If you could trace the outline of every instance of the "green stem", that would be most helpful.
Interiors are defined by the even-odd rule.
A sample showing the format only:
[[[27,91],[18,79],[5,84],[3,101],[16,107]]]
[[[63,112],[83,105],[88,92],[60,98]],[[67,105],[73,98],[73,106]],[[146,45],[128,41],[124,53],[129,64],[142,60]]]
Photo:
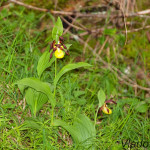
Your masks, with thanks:
[[[95,115],[95,126],[96,124],[97,116],[99,108],[98,107]]]
[[[55,58],[55,79],[57,75],[57,58]],[[56,89],[56,85],[54,88],[54,97],[55,99]]]
[[[51,124],[53,127],[54,115],[54,107],[52,107],[51,118]]]
[[[54,115],[54,106],[52,106],[51,119],[51,125],[53,125]],[[57,58],[55,58],[55,79],[57,75]],[[54,98],[55,100],[56,90],[56,85],[54,88]]]

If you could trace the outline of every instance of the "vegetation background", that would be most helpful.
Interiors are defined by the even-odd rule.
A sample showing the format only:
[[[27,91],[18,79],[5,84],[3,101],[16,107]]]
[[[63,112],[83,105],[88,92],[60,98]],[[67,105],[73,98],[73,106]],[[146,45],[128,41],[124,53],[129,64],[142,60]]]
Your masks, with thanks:
[[[74,118],[79,114],[84,113],[93,121],[98,102],[97,94],[100,88],[104,89],[107,99],[112,99],[117,102],[117,105],[110,105],[113,111],[111,115],[98,116],[96,127],[96,140],[92,143],[99,149],[103,149],[118,150],[123,148],[122,142],[126,142],[127,139],[132,139],[129,145],[133,144],[133,149],[137,149],[136,142],[150,142],[150,54],[150,36],[149,25],[150,21],[149,0],[139,1],[141,0],[123,0],[119,1],[99,0],[55,0],[50,1],[42,0],[8,0],[1,0],[0,3],[0,93],[0,149],[75,149],[74,144],[70,135],[67,131],[62,128],[51,128],[50,123],[50,104],[45,104],[38,114],[37,118],[33,117],[23,95],[20,92],[18,88],[11,85],[15,82],[23,78],[30,77],[37,77],[37,73],[36,69],[38,61],[43,52],[48,49],[52,40],[51,33],[56,19],[59,15],[63,21],[64,29],[64,38],[66,43],[72,44],[70,51],[70,56],[63,59],[58,62],[58,69],[62,68],[65,64],[83,61],[93,65],[92,69],[87,69],[74,70],[62,78],[60,82],[57,97],[56,118],[59,118],[72,124]],[[49,82],[54,79],[54,65],[51,68],[46,70],[41,79]],[[141,145],[138,149],[142,149],[150,147],[150,143],[148,146]],[[63,100],[65,105],[60,104]],[[22,4],[17,3],[18,1]]]

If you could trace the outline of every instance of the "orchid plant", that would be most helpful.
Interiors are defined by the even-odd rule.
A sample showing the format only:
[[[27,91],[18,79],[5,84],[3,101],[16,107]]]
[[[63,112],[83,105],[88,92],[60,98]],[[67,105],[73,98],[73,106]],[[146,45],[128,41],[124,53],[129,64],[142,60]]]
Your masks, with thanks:
[[[95,125],[87,116],[83,115],[79,115],[75,120],[73,125],[70,125],[62,120],[58,119],[55,118],[55,108],[57,104],[56,100],[57,86],[58,83],[60,79],[63,75],[69,71],[82,67],[91,67],[91,65],[87,63],[82,62],[70,64],[65,65],[61,70],[57,71],[57,62],[58,60],[64,58],[67,54],[69,57],[69,48],[72,44],[64,44],[64,39],[62,36],[63,30],[63,26],[60,18],[58,17],[57,21],[52,31],[52,36],[53,40],[51,44],[49,49],[46,50],[40,58],[38,62],[37,69],[38,78],[31,77],[22,79],[16,82],[15,84],[17,84],[22,94],[26,95],[25,96],[26,101],[29,106],[34,117],[36,117],[38,112],[42,108],[45,103],[49,102],[51,105],[51,110],[50,114],[51,126],[60,126],[67,130],[71,135],[78,149],[78,146],[82,143],[83,146],[90,149],[94,150],[96,148],[92,146],[91,138],[92,140],[96,137],[96,132],[95,127],[97,116],[99,110],[102,111],[107,114],[111,114],[112,112],[107,106],[106,104],[111,102],[115,102],[111,100],[105,102],[106,98],[105,94],[102,89],[98,93],[99,104],[95,117]],[[52,85],[48,82],[43,82],[41,79],[43,72],[54,63],[55,61],[55,77],[53,81],[53,85]]]
[[[111,99],[110,100],[106,100],[106,96],[103,90],[101,88],[98,92],[98,96],[97,94],[99,103],[95,116],[95,125],[97,121],[97,116],[98,114],[102,115],[101,112],[103,112],[103,113],[108,115],[112,114],[112,110],[107,106],[108,103],[117,104],[116,102]]]
[[[61,59],[66,56],[64,54],[69,55],[69,50],[68,50],[71,45],[72,44],[64,44],[64,40],[62,36],[63,31],[63,27],[61,19],[58,17],[57,21],[52,31],[52,35],[53,41],[49,49],[46,50],[40,58],[38,62],[37,69],[38,78],[31,77],[29,78],[25,78],[21,80],[16,82],[15,84],[17,84],[22,94],[25,94],[25,98],[27,103],[29,106],[34,117],[36,117],[37,114],[44,104],[48,102],[51,103],[51,124],[53,124],[54,116],[54,111],[56,104],[56,94],[57,84],[62,76],[69,71],[82,67],[91,67],[91,65],[87,63],[82,62],[70,64],[68,64],[62,68],[58,73],[57,70],[57,60]],[[47,82],[42,82],[41,77],[44,71],[54,63],[55,61],[55,77],[52,86],[51,84]]]

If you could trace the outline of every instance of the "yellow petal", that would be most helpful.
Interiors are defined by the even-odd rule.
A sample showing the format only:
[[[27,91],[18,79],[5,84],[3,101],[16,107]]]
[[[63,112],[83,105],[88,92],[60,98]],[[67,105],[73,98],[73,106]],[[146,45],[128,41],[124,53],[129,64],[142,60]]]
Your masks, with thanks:
[[[112,110],[107,107],[105,103],[102,109],[103,113],[108,114],[112,114]]]
[[[64,57],[64,52],[62,50],[58,49],[55,51],[55,57],[59,59],[60,59]]]

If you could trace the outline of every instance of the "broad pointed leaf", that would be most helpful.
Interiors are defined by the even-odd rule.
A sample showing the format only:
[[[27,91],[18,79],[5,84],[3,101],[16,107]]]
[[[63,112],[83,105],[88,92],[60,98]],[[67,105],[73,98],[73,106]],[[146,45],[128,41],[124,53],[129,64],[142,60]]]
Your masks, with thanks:
[[[58,17],[57,22],[56,22],[54,27],[52,31],[52,37],[54,41],[55,39],[56,43],[58,43],[59,37],[62,35],[63,31],[63,27],[62,22],[60,18],[61,17]]]
[[[47,51],[46,50],[40,58],[38,62],[37,69],[38,76],[41,77],[42,74],[45,69],[51,66],[51,64],[55,61],[55,57],[52,57],[50,60],[50,52]]]
[[[79,136],[80,132],[79,134],[77,130],[76,132],[76,129],[72,126],[67,124],[65,121],[61,120],[55,120],[54,122],[54,126],[61,126],[62,127],[70,133],[75,143],[79,143],[80,142],[79,140]]]
[[[44,94],[40,92],[38,92],[35,90],[31,88],[29,88],[26,90],[25,99],[26,97],[26,101],[29,106],[31,110],[32,114],[34,114],[35,117],[36,115],[36,114],[48,100],[48,97]]]
[[[138,104],[137,102],[137,106],[135,108],[136,111],[142,113],[144,113],[148,111],[148,104],[146,102],[142,101],[141,100]]]
[[[65,45],[67,48],[68,50],[70,48],[72,44],[65,44]]]
[[[58,85],[57,84],[57,83],[61,77],[62,76],[67,72],[72,70],[75,69],[82,67],[89,67],[93,66],[87,63],[81,62],[74,64],[69,64],[63,67],[57,75],[55,79],[54,80],[54,86]]]
[[[106,96],[103,90],[101,88],[98,93],[99,107],[100,109],[101,105],[102,107],[106,99]]]
[[[85,148],[90,148],[88,149],[93,150],[96,148],[92,145],[94,145],[93,140],[94,140],[96,136],[96,132],[95,127],[93,123],[87,116],[83,115],[79,115],[79,117],[75,120],[73,125],[69,125],[65,122],[61,120],[55,120],[54,123],[55,126],[60,126],[67,130],[71,135],[76,145],[81,145]]]
[[[41,130],[42,128],[42,123],[36,120],[36,119],[32,119],[30,120],[26,120],[22,125],[18,127],[20,131],[21,130],[26,130],[31,128],[34,129]]]
[[[114,36],[116,33],[116,29],[117,28],[111,29],[106,28],[105,30],[104,28],[104,34],[107,35]]]
[[[22,85],[25,87],[30,87],[36,90],[36,91],[44,93],[48,98],[53,107],[55,106],[56,102],[53,96],[53,93],[52,93],[48,83],[40,81],[39,79],[35,78],[25,78],[21,80],[15,83],[15,84]]]

